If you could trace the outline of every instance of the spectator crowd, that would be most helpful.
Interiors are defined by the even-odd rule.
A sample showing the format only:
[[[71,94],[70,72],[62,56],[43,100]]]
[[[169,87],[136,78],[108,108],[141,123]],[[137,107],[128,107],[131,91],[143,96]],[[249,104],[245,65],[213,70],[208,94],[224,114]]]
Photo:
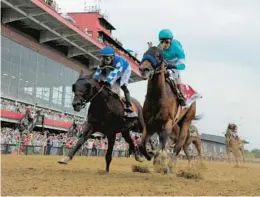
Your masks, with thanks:
[[[6,110],[14,112],[22,113],[24,114],[28,109],[31,111],[32,115],[35,114],[36,111],[41,111],[41,114],[45,116],[47,118],[52,120],[56,120],[64,122],[69,122],[73,123],[74,120],[81,123],[84,122],[84,118],[79,116],[76,116],[69,114],[65,112],[60,112],[49,109],[42,108],[37,106],[37,104],[33,106],[34,105],[25,104],[21,102],[17,102],[10,100],[2,98],[1,99],[1,108],[2,110]]]
[[[64,122],[69,122],[73,123],[73,128],[66,132],[60,133],[50,133],[47,129],[43,132],[31,131],[25,130],[21,133],[18,129],[6,128],[1,128],[1,154],[24,154],[28,155],[32,154],[53,155],[65,155],[76,143],[82,132],[81,125],[84,121],[84,117],[75,116],[64,112],[60,112],[49,109],[41,108],[36,104],[35,106],[2,98],[1,99],[1,109],[25,114],[24,113],[29,110],[34,115],[38,111],[47,118]],[[78,155],[93,156],[104,156],[107,149],[107,139],[100,135],[97,137],[93,136],[86,142],[78,153]],[[116,140],[113,153],[114,156],[122,157],[129,156],[128,153],[129,146],[121,136],[121,134],[118,134]],[[225,160],[226,156],[225,153],[203,153],[202,157],[205,159],[214,160]],[[131,134],[132,138],[136,144],[140,144],[140,135],[136,134]],[[193,157],[198,154],[193,149],[190,149],[190,153]],[[158,144],[158,137],[155,136],[153,143]],[[181,152],[181,157],[183,157],[185,153]]]
[[[24,154],[28,155],[32,154],[53,155],[64,155],[74,146],[81,135],[81,132],[76,132],[75,135],[70,136],[65,133],[61,133],[57,134],[51,133],[47,130],[43,133],[35,131],[30,132],[26,130],[20,133],[18,129],[5,128],[1,128],[1,154]],[[107,149],[107,139],[100,136],[96,137],[92,136],[90,139],[89,138],[78,153],[78,155],[93,156],[103,156]],[[114,147],[114,156],[128,156],[128,145],[122,137],[118,134]]]

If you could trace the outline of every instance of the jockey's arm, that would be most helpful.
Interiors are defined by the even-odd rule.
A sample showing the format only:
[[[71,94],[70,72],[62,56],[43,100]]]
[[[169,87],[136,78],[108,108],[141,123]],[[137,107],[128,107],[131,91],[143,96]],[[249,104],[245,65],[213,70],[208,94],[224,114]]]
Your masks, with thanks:
[[[176,65],[176,69],[179,70],[185,70],[186,67],[185,62],[185,55],[184,51],[181,47],[180,45],[175,45],[175,50],[177,57],[178,61],[177,59]]]
[[[100,75],[102,71],[101,70],[100,66],[98,65],[94,75],[94,79],[98,81],[100,80]]]
[[[111,85],[113,85],[118,78],[121,74],[123,70],[123,64],[120,60],[116,65],[114,70],[110,72],[105,81]]]

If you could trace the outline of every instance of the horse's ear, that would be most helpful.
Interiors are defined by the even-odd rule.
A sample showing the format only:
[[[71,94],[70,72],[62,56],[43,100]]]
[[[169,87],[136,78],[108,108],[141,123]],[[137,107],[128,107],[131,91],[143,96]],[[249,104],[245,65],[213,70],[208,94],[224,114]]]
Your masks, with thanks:
[[[83,78],[84,76],[84,72],[82,68],[80,72],[79,78]]]
[[[147,42],[148,46],[148,48],[154,47],[153,46],[152,42]]]

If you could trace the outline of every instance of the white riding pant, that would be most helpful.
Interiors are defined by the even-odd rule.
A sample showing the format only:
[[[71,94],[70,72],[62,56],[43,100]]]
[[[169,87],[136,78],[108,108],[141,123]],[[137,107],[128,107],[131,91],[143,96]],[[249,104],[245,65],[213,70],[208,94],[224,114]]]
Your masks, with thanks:
[[[131,66],[129,65],[125,71],[121,73],[121,75],[117,77],[117,79],[116,80],[120,78],[120,82],[119,83],[115,83],[112,88],[112,90],[113,90],[120,95],[122,95],[121,86],[125,85],[127,86],[129,82],[131,75]]]
[[[167,72],[169,76],[169,78],[175,81],[176,81],[177,84],[181,84],[182,83],[181,80],[180,72],[176,69],[167,69]]]

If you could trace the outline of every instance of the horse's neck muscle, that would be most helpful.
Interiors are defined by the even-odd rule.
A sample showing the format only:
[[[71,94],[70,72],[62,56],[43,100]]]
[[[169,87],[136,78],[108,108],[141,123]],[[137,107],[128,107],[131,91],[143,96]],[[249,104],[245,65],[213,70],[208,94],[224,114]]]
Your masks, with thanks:
[[[96,97],[92,102],[91,104],[93,105],[93,111],[95,111],[99,116],[101,112],[102,114],[107,113],[110,111],[118,115],[122,113],[123,109],[121,111],[120,109],[120,105],[117,104],[121,102],[115,98],[111,97],[113,96],[108,95],[108,92],[106,90],[102,90]],[[118,111],[117,109],[118,107]]]
[[[147,96],[155,99],[159,99],[166,98],[166,93],[165,86],[166,88],[165,81],[165,77],[164,72],[162,72],[160,73],[155,75],[152,79],[148,81],[148,87]]]

